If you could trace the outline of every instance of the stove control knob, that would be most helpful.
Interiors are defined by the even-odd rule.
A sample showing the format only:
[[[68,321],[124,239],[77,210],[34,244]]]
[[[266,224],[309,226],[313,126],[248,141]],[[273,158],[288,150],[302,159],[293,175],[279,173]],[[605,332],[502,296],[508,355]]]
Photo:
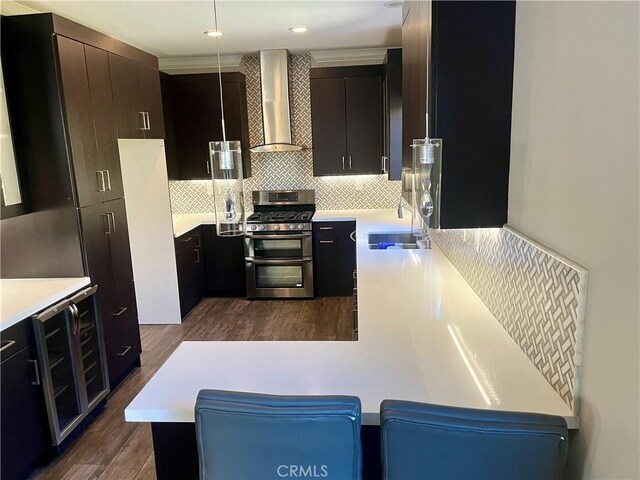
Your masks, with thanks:
[[[293,224],[291,224],[287,227],[291,230],[293,230],[297,227]]]
[[[281,226],[280,228],[280,225],[275,225],[274,228],[276,230],[280,230]]]
[[[256,225],[252,225],[251,224],[250,229],[254,231],[257,228]]]
[[[302,224],[298,224],[297,227],[298,230],[303,230],[304,226]]]
[[[260,225],[259,228],[261,230],[265,230],[265,225]]]

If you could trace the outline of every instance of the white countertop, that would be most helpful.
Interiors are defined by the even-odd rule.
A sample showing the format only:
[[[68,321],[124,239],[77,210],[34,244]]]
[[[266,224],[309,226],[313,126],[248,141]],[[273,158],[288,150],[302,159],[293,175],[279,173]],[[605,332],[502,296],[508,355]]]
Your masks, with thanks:
[[[53,278],[7,279],[0,280],[0,330],[3,330],[40,311],[59,301],[90,284],[90,277],[78,277],[76,278]]]
[[[356,221],[359,213],[360,217],[366,216],[372,212],[381,212],[381,210],[319,210],[313,215],[312,220],[315,222],[328,221],[326,222],[337,221]]]
[[[172,214],[174,237],[178,237],[203,224],[216,224],[215,215],[212,213],[201,213],[197,214]]]
[[[578,428],[578,419],[510,337],[439,249],[435,245],[432,250],[368,250],[367,233],[375,231],[408,231],[408,219],[398,221],[395,210],[317,211],[314,220],[357,219],[357,244],[359,341],[295,342],[183,342],[125,410],[125,420],[137,422],[193,422],[195,400],[199,389],[208,388],[279,394],[350,394],[359,396],[362,402],[364,424],[378,424],[380,401],[389,398],[477,408],[535,412],[560,415],[566,418],[570,428]]]

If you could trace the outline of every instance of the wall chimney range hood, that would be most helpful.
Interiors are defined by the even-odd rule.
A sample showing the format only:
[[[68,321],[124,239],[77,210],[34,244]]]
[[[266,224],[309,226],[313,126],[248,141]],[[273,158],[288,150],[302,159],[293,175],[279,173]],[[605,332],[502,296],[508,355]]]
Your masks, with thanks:
[[[276,50],[260,50],[260,64],[262,99],[262,108],[264,139],[264,144],[251,148],[251,152],[261,153],[266,152],[283,152],[300,151],[303,147],[292,144],[288,73],[288,52],[285,48]]]

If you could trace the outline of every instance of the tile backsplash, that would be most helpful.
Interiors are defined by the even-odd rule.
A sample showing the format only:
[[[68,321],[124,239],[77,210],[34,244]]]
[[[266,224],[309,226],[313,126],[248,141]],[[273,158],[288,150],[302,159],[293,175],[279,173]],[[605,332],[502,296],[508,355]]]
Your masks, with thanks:
[[[578,409],[579,384],[581,359],[581,343],[586,301],[587,271],[582,267],[508,227],[492,229],[435,230],[431,232],[432,239],[445,254],[509,334],[567,404],[576,414]]]
[[[376,175],[321,177],[313,177],[313,162],[309,71],[312,57],[308,54],[296,54],[291,56],[289,70],[293,142],[307,148],[298,152],[266,153],[251,153],[252,177],[245,180],[245,206],[251,211],[251,191],[263,189],[315,189],[317,209],[364,209],[397,208],[401,191],[401,181],[388,181],[386,175]],[[207,181],[170,181],[172,213],[207,213],[213,210],[212,196],[207,192]],[[247,85],[247,97],[250,145],[255,146],[263,143],[261,96],[259,56],[245,57],[245,70]]]

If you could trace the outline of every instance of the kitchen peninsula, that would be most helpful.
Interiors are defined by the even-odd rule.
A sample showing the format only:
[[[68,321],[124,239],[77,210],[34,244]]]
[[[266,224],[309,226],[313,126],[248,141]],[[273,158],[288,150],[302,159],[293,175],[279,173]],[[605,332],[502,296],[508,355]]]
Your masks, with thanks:
[[[346,394],[359,396],[362,402],[364,426],[379,425],[379,408],[381,400],[390,398],[485,409],[537,412],[563,416],[571,429],[579,428],[578,418],[494,317],[437,246],[430,250],[369,250],[367,236],[372,232],[410,230],[408,219],[399,220],[394,210],[320,211],[315,212],[314,221],[356,220],[357,227],[358,317],[358,341],[291,342],[183,342],[125,410],[127,422],[152,422],[158,479],[167,478],[177,465],[197,477],[194,425],[194,405],[198,391],[205,388],[279,394]]]

